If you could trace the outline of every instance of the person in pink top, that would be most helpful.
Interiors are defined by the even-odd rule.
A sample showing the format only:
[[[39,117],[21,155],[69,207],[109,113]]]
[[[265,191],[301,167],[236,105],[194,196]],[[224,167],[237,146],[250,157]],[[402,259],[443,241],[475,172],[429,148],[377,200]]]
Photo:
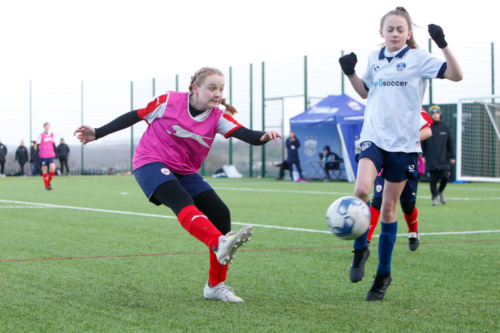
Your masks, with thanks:
[[[265,132],[249,130],[241,125],[232,117],[236,112],[235,108],[225,103],[223,98],[224,82],[223,74],[218,69],[205,67],[196,72],[191,80],[188,93],[169,91],[157,97],[144,108],[127,113],[100,128],[82,125],[74,133],[84,145],[117,131],[127,128],[144,119],[149,125],[136,148],[133,160],[134,176],[150,202],[159,205],[164,205],[173,210],[182,226],[192,235],[209,247],[210,265],[208,281],[204,289],[204,298],[232,302],[243,302],[225,282],[229,263],[234,259],[234,252],[249,240],[253,231],[250,225],[245,226],[238,232],[231,231],[231,222],[229,209],[210,186],[197,172],[208,154],[217,133],[227,138],[233,137],[253,145],[261,145],[282,137],[277,131],[270,130]],[[220,104],[225,105],[225,111],[218,108]]]
[[[39,135],[35,144],[35,151],[39,145],[40,148],[39,153],[40,161],[42,168],[42,172],[43,178],[45,185],[46,190],[52,190],[51,181],[55,173],[55,162],[56,152],[54,137],[54,133],[50,132],[50,124],[45,122],[44,127],[44,132]]]
[[[418,249],[420,243],[418,224],[418,210],[416,206],[416,196],[418,185],[418,180],[408,179],[406,184],[400,197],[400,202],[408,228],[409,248],[412,252]],[[382,177],[382,170],[377,176],[374,185],[374,195],[370,205],[371,219],[367,239],[368,243],[370,243],[374,232],[377,226],[381,212],[382,200],[384,185],[384,180]],[[420,141],[423,141],[432,136],[432,130],[433,120],[426,111],[422,108],[419,126],[420,126]],[[425,174],[425,167],[421,155],[418,156],[418,167],[419,174]]]

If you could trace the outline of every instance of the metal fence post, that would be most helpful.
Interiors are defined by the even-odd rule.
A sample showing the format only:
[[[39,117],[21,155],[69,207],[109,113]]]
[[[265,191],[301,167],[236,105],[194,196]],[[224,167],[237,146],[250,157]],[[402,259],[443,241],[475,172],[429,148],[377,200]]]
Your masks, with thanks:
[[[134,147],[133,130],[133,126],[131,126],[131,159],[130,170],[132,173],[133,169],[133,163]],[[131,81],[131,90],[130,94],[131,98],[131,109],[132,111],[134,107],[133,100],[133,81]]]
[[[307,110],[308,108],[308,87],[308,83],[307,81],[308,77],[307,68],[308,70],[307,61],[307,55],[305,55],[304,58],[304,110]],[[284,101],[283,102],[284,104]]]
[[[230,66],[229,69],[229,104],[232,105],[232,66]],[[229,165],[233,165],[233,141],[231,136],[229,139]]]
[[[429,79],[429,107],[432,106],[433,102],[433,80],[431,79]],[[429,53],[432,53],[432,40],[433,39],[429,38],[428,43],[428,49]]]
[[[343,71],[342,68],[340,72],[341,74],[341,93],[344,94],[345,92],[345,83],[344,79],[345,80]],[[344,50],[341,51],[341,56],[344,56]]]
[[[32,140],[32,81],[30,78],[30,82],[29,87],[30,88],[29,93],[29,103],[30,121],[30,146],[31,148]]]
[[[262,65],[262,131],[265,131],[265,63],[263,60]],[[262,145],[262,160],[261,177],[263,178],[265,177],[266,169],[265,164],[266,160],[265,151],[265,145]]]
[[[180,91],[178,89],[178,74],[176,74],[176,92]]]
[[[84,84],[82,79],[81,84],[81,125],[83,125],[84,121],[83,117],[84,115]],[[81,144],[81,173],[83,176],[84,166],[84,146],[82,142]]]
[[[495,95],[495,80],[494,61],[494,42],[492,42],[491,45],[491,83],[492,95]],[[493,97],[492,102],[493,103],[495,103],[495,99]]]
[[[249,74],[250,78],[250,130],[253,130],[253,66],[254,65],[250,64]],[[253,147],[254,146],[250,145],[249,154],[249,177],[253,177]]]

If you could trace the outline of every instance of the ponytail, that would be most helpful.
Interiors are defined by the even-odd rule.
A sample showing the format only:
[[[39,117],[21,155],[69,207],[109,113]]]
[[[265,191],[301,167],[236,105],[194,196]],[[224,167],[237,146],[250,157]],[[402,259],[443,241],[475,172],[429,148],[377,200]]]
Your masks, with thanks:
[[[390,11],[383,16],[380,23],[380,29],[383,30],[383,26],[386,18],[390,15],[394,15],[403,16],[406,20],[408,25],[408,29],[412,32],[411,38],[407,41],[408,47],[409,45],[411,49],[415,49],[419,47],[418,46],[414,38],[413,31],[413,27],[417,27],[416,26],[412,21],[410,16],[406,9],[403,7],[396,7],[396,9],[391,11]]]
[[[232,106],[228,104],[226,104],[226,100],[224,98],[221,102],[221,105],[225,106],[226,110],[225,109],[225,114],[235,115],[237,112],[237,110]]]

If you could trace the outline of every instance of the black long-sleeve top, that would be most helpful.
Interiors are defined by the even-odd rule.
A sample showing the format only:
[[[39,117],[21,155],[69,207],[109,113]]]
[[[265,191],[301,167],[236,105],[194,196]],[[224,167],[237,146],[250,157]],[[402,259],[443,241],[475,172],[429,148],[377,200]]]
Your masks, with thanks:
[[[455,140],[450,127],[443,121],[439,120],[440,121],[434,121],[432,128],[432,136],[426,140],[421,142],[423,152],[422,156],[426,158],[426,171],[443,170],[447,170],[451,169],[451,165],[450,160],[456,158],[455,145]]]

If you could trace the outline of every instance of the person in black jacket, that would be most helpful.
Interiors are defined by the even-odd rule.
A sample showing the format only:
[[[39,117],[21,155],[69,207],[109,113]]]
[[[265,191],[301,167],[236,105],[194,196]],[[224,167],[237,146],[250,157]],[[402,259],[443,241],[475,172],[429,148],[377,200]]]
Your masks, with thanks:
[[[440,106],[431,106],[430,111],[434,124],[432,128],[432,137],[426,140],[421,142],[423,153],[422,157],[430,178],[430,187],[432,195],[432,206],[438,205],[438,195],[442,204],[447,202],[446,196],[443,193],[449,178],[452,165],[455,163],[456,154],[454,137],[450,127],[442,120]],[[440,183],[439,190],[436,186],[439,181]]]
[[[24,174],[24,166],[26,162],[28,162],[29,157],[28,155],[28,151],[24,144],[24,140],[21,140],[21,145],[17,148],[15,156],[15,160],[19,162],[20,168],[19,176],[23,176]]]
[[[7,147],[0,142],[0,177],[5,177],[4,173],[4,169],[5,165],[7,152],[8,152]]]
[[[338,170],[339,168],[341,159],[340,158],[336,153],[331,152],[330,147],[326,145],[323,149],[323,154],[322,161],[325,162],[324,167],[325,174],[326,176],[324,180],[325,182],[330,181],[331,181],[331,176],[330,178],[329,170]]]
[[[61,138],[59,147],[58,145],[57,148],[57,155],[59,159],[61,167],[61,174],[64,174],[64,166],[66,166],[68,176],[70,172],[67,161],[70,150],[68,146],[68,145],[65,144],[64,139]]]
[[[40,168],[38,164],[39,160],[39,150],[37,149],[35,149],[35,145],[36,141],[31,141],[30,154],[30,162],[32,169],[32,176],[36,176]]]
[[[303,178],[300,163],[298,152],[298,148],[300,148],[300,141],[296,137],[294,131],[290,131],[290,137],[286,140],[287,154],[287,162],[289,166],[290,174],[293,182],[294,182],[292,169],[292,165],[296,165],[295,166],[298,172],[300,178],[294,181],[308,181]]]

